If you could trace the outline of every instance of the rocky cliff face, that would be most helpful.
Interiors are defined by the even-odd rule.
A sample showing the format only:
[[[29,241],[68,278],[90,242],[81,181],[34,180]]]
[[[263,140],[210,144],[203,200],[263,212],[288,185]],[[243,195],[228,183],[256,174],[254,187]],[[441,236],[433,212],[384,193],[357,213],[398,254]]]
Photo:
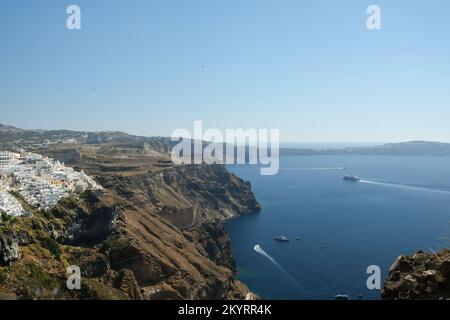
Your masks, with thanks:
[[[50,211],[39,211],[31,209],[34,215],[2,223],[0,231],[0,295],[24,299],[244,299],[252,296],[247,287],[234,279],[235,265],[228,236],[221,222],[227,218],[260,210],[259,206],[251,190],[251,185],[229,173],[223,166],[153,166],[145,170],[138,164],[131,169],[119,171],[105,170],[98,173],[99,161],[82,155],[77,164],[98,180],[106,189],[101,193],[85,192],[80,199],[71,198],[63,201]],[[65,268],[69,265],[78,265],[83,273],[82,290],[67,290],[65,283],[67,276]]]
[[[450,250],[443,250],[438,253],[427,253],[420,251],[410,256],[399,256],[390,269],[388,280],[386,279],[382,293],[382,298],[389,300],[396,299],[439,300],[450,299]]]
[[[19,241],[17,236],[14,232],[8,231],[4,231],[0,236],[0,264],[9,264],[14,261],[18,260],[20,257],[19,245]]]
[[[227,218],[260,210],[249,184],[231,174],[222,166],[179,166],[146,173],[127,176],[110,175],[99,177],[99,180],[106,189],[113,190],[116,196],[125,200],[122,205],[124,209],[123,220],[120,229],[121,237],[115,240],[127,241],[129,244],[109,254],[111,258],[111,267],[118,271],[128,270],[132,272],[144,298],[151,299],[222,299],[231,297],[244,299],[248,293],[248,289],[233,278],[235,273],[235,263],[232,256],[230,240],[221,222]]]
[[[191,165],[173,167],[154,172],[129,176],[116,175],[99,177],[99,181],[105,188],[114,189],[117,194],[139,208],[151,208],[152,211],[181,229],[191,228],[196,225],[211,221],[220,221],[240,215],[259,211],[260,207],[251,189],[251,185],[230,173],[221,165]]]

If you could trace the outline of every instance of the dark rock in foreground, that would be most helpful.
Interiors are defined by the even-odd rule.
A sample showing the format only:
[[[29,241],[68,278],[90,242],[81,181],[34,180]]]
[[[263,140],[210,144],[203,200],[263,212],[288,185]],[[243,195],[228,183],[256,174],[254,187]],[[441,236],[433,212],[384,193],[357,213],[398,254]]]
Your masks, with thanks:
[[[398,299],[413,300],[439,300],[450,299],[450,250],[446,249],[438,253],[427,253],[420,251],[410,256],[399,256],[390,269],[388,278],[386,279],[382,293],[382,298],[386,300]]]

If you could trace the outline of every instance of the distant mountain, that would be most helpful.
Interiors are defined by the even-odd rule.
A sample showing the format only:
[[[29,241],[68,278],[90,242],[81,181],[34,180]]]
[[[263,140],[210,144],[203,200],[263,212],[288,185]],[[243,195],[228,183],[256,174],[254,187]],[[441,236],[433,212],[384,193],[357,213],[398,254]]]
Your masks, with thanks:
[[[12,149],[23,148],[41,148],[47,145],[62,143],[89,144],[122,143],[143,143],[147,142],[159,145],[153,148],[163,149],[160,147],[165,145],[164,149],[170,148],[176,143],[171,141],[169,137],[147,137],[131,135],[125,132],[113,131],[90,132],[86,131],[56,130],[26,130],[7,125],[0,124],[0,148]],[[429,141],[408,141],[410,142],[392,143],[367,147],[351,147],[339,149],[280,148],[280,154],[285,156],[294,155],[388,155],[443,156],[450,156],[450,143],[435,142]]]
[[[370,154],[381,154],[404,155],[427,155],[442,156],[446,156],[450,155],[450,144],[448,143],[435,142],[425,141],[409,141],[411,142],[383,144],[383,145],[366,148],[351,148],[346,151],[351,152],[355,152],[363,154],[365,153]]]
[[[12,126],[11,126],[0,124],[0,132],[10,132],[12,133],[21,131],[23,130]]]
[[[169,144],[171,139],[160,137],[144,137],[131,135],[123,132],[114,131],[94,132],[63,130],[27,130],[0,124],[0,148],[12,149],[25,148],[40,148],[47,145],[62,143],[89,144],[100,144],[118,142],[126,143],[131,142],[159,142],[162,144]]]
[[[425,141],[408,141],[410,142],[396,143],[392,143],[368,147],[354,147],[339,149],[324,149],[320,150],[308,149],[301,149],[287,148],[281,149],[280,153],[283,155],[355,155],[394,155],[405,156],[409,155],[420,156],[450,156],[450,143],[446,143]]]

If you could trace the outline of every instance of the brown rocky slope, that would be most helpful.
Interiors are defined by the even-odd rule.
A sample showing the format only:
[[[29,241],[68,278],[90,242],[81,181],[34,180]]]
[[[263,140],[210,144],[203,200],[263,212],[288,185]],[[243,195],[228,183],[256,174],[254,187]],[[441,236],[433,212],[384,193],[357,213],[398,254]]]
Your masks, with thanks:
[[[173,166],[167,156],[148,155],[139,148],[120,158],[111,157],[103,144],[97,151],[96,146],[70,146],[82,156],[76,158],[72,165],[83,169],[104,186],[105,190],[99,193],[85,192],[80,199],[72,198],[61,201],[56,208],[49,211],[39,211],[31,207],[32,216],[2,222],[0,232],[0,297],[26,299],[243,299],[254,297],[245,285],[234,279],[236,271],[230,241],[222,223],[226,218],[258,211],[259,206],[251,190],[250,185],[227,171],[225,167],[218,165]],[[79,265],[83,274],[81,290],[67,290],[65,282],[67,278],[66,269],[69,265]]]

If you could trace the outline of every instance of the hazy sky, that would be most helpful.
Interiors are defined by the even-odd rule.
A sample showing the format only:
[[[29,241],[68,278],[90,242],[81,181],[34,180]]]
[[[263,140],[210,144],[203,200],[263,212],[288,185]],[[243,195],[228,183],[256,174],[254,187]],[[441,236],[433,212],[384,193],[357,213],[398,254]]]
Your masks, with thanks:
[[[398,141],[416,139],[450,141],[450,1],[446,0],[339,0],[131,0],[57,0],[1,0],[0,8],[0,122],[26,128],[94,130],[121,130],[140,135],[169,135],[173,130],[183,127],[192,130],[194,120],[202,120],[206,128],[279,128],[282,141]],[[82,31],[66,30],[66,7],[71,4],[80,5],[82,12]],[[366,10],[369,4],[380,5],[382,12],[382,31],[369,31],[366,27]]]

